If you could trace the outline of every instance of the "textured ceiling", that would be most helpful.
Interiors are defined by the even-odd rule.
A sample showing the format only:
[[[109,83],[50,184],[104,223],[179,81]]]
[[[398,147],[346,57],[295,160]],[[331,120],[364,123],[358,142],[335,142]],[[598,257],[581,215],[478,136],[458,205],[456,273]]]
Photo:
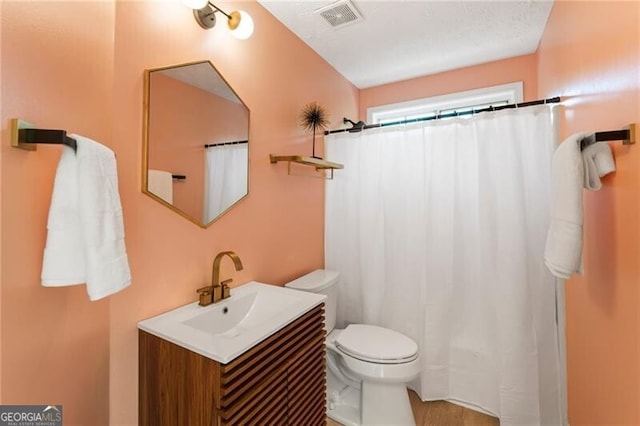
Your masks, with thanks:
[[[353,4],[363,17],[362,21],[337,29],[332,28],[315,10],[328,5],[333,1],[279,0],[257,0],[266,9],[357,87],[364,88],[535,52],[552,6],[552,1],[526,0],[494,1],[389,1],[351,0]]]

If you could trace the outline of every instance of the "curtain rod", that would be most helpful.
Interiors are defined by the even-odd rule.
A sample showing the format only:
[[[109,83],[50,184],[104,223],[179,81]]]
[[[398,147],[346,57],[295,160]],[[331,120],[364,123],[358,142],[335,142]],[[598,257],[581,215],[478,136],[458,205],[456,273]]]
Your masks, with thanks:
[[[557,103],[561,102],[561,97],[554,97],[541,100],[532,101],[515,104],[511,104],[494,107],[492,106],[476,110],[472,110],[460,112],[455,112],[429,117],[425,117],[398,121],[386,123],[382,123],[366,125],[354,126],[355,128],[326,131],[323,133],[326,135],[335,133],[348,132],[354,133],[366,129],[385,127],[397,125],[408,124],[445,118],[455,117],[474,114],[482,112],[494,111],[532,106],[537,105]],[[345,118],[344,121],[353,123],[352,121]]]
[[[238,141],[226,142],[210,144],[205,144],[204,147],[207,148],[219,146],[230,145],[241,144],[248,143],[248,140],[242,140]]]

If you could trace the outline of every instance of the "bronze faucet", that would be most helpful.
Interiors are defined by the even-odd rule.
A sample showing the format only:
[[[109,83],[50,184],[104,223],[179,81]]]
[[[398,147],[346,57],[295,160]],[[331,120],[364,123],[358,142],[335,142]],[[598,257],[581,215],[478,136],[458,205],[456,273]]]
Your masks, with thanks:
[[[220,264],[222,259],[225,255],[229,257],[233,260],[236,271],[240,271],[244,268],[238,255],[231,251],[224,251],[217,254],[213,262],[211,286],[203,287],[198,289],[197,292],[200,295],[199,300],[199,305],[206,306],[212,303],[215,303],[227,298],[230,296],[230,290],[229,285],[232,281],[231,278],[220,283]]]

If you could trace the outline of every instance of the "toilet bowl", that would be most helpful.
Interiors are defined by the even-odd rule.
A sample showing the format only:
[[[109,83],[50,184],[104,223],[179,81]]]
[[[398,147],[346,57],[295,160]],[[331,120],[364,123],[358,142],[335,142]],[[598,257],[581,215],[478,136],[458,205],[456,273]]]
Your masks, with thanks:
[[[327,360],[327,415],[334,420],[348,426],[373,425],[415,425],[406,387],[407,383],[417,377],[420,371],[420,357],[416,343],[407,336],[389,329],[372,325],[360,324],[350,324],[344,329],[335,329],[335,316],[336,312],[338,273],[334,271],[316,270],[285,285],[286,287],[303,291],[310,291],[327,295],[325,303],[325,321],[328,334],[326,338]]]

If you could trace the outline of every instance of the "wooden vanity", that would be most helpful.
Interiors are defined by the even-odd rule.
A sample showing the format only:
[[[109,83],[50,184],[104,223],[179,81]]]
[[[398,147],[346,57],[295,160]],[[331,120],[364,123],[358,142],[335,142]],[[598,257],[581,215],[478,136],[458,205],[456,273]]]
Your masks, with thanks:
[[[222,364],[139,329],[139,424],[144,426],[294,425],[308,426],[325,424],[325,355],[324,304],[320,304],[227,364]]]

